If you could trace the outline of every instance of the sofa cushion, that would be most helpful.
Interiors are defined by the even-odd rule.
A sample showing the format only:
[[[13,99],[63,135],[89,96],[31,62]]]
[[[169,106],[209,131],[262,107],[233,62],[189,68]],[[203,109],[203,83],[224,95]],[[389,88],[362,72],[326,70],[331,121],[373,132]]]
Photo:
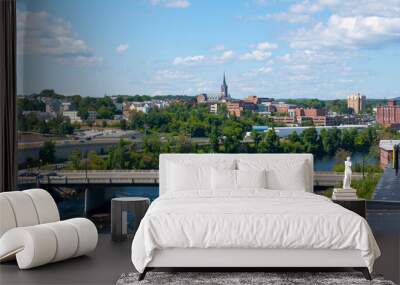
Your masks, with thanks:
[[[89,253],[95,249],[98,241],[98,236],[96,227],[90,220],[83,218],[76,218],[67,220],[51,223],[25,227],[18,227],[8,230],[0,239],[0,261],[16,257],[17,262],[20,269],[27,269],[43,265],[48,263],[55,262],[82,255]]]
[[[9,201],[5,196],[1,195],[0,196],[0,237],[6,232],[11,229],[16,227],[17,226],[15,216],[13,210]]]
[[[56,222],[60,220],[60,218],[57,206],[54,200],[47,190],[40,189],[29,189],[22,192],[29,195],[33,202],[39,219],[39,224],[47,223]]]
[[[28,195],[22,191],[12,191],[8,192],[4,192],[0,195],[7,199],[13,211],[15,218],[16,226],[19,227],[30,226],[39,224],[38,215],[34,204],[32,200],[29,195]]]

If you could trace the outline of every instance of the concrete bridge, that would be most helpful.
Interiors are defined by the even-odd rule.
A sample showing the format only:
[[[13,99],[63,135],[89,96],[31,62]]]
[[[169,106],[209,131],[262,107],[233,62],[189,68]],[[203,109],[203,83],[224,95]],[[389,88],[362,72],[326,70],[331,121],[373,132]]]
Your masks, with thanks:
[[[91,185],[95,184],[99,185],[123,185],[146,184],[158,184],[158,170],[130,170],[126,171],[122,170],[105,170],[87,171],[82,170],[78,171],[56,171],[50,176],[44,174],[37,177],[24,177],[22,176],[18,177],[18,184],[27,184],[50,185],[64,186]]]
[[[37,177],[22,176],[18,177],[18,184],[27,184],[65,186],[90,185],[123,185],[146,184],[158,184],[158,170],[107,170],[83,171],[57,171],[52,173],[52,176],[44,175]],[[314,186],[321,188],[332,187],[337,185],[343,180],[343,174],[334,172],[314,172]],[[353,179],[356,180],[362,179],[362,173],[353,173]]]

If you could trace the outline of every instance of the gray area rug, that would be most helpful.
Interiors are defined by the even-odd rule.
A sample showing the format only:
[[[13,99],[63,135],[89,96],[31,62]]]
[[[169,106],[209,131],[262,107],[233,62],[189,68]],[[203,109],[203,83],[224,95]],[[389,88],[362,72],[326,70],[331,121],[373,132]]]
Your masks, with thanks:
[[[248,284],[278,284],[291,285],[304,284],[345,285],[349,284],[388,285],[396,285],[393,282],[385,280],[380,276],[374,276],[372,281],[366,280],[360,272],[320,272],[316,273],[308,272],[231,272],[148,272],[144,280],[138,282],[138,273],[133,273],[123,274],[117,282],[117,285],[155,284],[159,285],[168,284],[176,285],[193,284],[211,284],[215,285]]]

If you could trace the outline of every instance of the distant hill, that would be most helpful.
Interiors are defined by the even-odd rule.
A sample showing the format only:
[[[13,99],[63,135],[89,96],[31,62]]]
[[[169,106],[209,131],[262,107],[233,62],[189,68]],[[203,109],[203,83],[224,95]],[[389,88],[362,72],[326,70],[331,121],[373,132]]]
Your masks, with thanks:
[[[158,95],[154,96],[150,95],[141,95],[138,94],[134,95],[106,95],[103,97],[113,97],[115,96],[123,100],[143,102],[143,101],[158,100],[171,100],[175,99],[186,100],[191,100],[195,99],[195,96],[183,95]],[[76,97],[84,97],[78,94],[74,95],[66,95],[60,94],[51,89],[45,89],[39,93],[35,93],[28,95],[18,95],[21,96],[28,97],[33,99],[46,97],[47,98],[64,99]],[[93,98],[102,98],[103,96],[96,97],[90,96],[86,96]]]

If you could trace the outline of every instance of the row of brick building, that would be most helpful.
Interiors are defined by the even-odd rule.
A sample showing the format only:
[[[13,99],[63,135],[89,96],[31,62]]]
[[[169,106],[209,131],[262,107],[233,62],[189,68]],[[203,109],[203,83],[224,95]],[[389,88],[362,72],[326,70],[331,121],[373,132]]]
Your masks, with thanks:
[[[389,100],[387,105],[385,106],[378,106],[376,109],[376,121],[384,127],[389,127],[400,128],[400,106],[398,106],[395,100]]]

